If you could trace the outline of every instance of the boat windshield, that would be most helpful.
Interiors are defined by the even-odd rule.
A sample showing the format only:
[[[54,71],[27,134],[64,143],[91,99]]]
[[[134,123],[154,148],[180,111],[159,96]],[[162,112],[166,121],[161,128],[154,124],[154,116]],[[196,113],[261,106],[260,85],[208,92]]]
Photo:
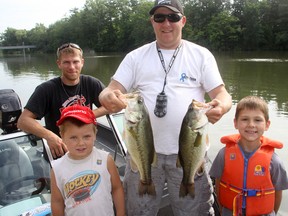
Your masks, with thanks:
[[[42,139],[38,139],[34,136],[21,132],[0,136],[0,211],[0,215],[34,215],[33,212],[41,212],[41,215],[50,215],[51,211],[50,204],[50,164],[43,158],[43,150],[44,142]]]

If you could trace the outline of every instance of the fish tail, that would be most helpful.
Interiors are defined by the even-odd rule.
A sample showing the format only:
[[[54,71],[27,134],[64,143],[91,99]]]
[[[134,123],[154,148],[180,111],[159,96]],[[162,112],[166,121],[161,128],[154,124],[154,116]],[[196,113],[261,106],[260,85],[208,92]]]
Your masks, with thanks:
[[[194,183],[185,184],[182,182],[180,186],[179,197],[184,197],[188,195],[188,193],[191,197],[192,198],[196,197],[195,196],[195,187]]]
[[[152,196],[156,196],[155,186],[152,181],[147,182],[149,183],[141,181],[139,183],[139,195],[142,196],[145,194],[152,195]]]

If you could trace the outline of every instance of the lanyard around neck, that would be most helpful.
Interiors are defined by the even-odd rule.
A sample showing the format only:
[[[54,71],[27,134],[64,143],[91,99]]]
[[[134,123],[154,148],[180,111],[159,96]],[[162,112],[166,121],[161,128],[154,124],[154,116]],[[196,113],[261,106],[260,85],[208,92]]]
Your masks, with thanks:
[[[166,85],[167,75],[169,73],[172,66],[179,52],[182,45],[182,44],[181,42],[175,50],[172,57],[171,57],[167,70],[166,68],[164,58],[162,53],[160,49],[157,44],[156,44],[158,55],[160,60],[165,73],[164,85],[163,86],[162,92],[164,92],[164,89]]]

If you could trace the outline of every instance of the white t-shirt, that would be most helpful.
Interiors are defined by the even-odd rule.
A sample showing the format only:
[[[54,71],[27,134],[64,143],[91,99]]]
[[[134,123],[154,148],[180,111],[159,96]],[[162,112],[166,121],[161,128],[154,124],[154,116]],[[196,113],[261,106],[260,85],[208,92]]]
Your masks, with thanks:
[[[166,154],[164,155],[178,154],[178,140],[182,121],[190,103],[194,99],[203,102],[205,93],[223,84],[223,82],[215,59],[211,52],[205,48],[185,40],[182,40],[182,45],[170,70],[167,76],[167,82],[165,90],[168,100],[167,109],[167,113],[163,118],[159,118],[154,115],[154,111],[157,95],[162,91],[165,77],[165,73],[158,54],[155,41],[145,45],[127,54],[123,61],[122,61],[113,77],[113,79],[121,83],[129,93],[134,90],[139,90],[144,99],[146,105],[148,109],[153,131],[155,149],[157,153]],[[175,50],[161,50],[165,63],[166,71]]]
[[[95,148],[93,146],[93,151],[87,158],[80,160],[74,160],[68,157],[67,153],[62,157],[52,162],[52,167],[54,171],[56,179],[56,183],[63,196],[65,204],[65,215],[73,216],[86,215],[101,215],[114,216],[113,205],[111,191],[111,185],[110,174],[107,168],[107,158],[109,153]]]

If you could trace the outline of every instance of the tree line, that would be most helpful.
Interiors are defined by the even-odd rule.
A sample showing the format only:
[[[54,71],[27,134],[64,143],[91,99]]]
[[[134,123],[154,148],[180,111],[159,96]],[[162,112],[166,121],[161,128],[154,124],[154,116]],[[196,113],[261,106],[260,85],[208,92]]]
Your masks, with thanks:
[[[72,9],[69,16],[62,19],[47,27],[40,23],[30,30],[21,30],[12,28],[8,28],[0,36],[0,44],[3,46],[29,44],[37,45],[36,52],[55,52],[58,46],[66,42],[73,42],[79,44],[83,49],[99,52],[127,52],[146,43],[153,41],[155,38],[149,18],[149,10],[153,7],[154,2],[150,0],[86,0],[84,7],[81,10],[77,8]],[[187,18],[187,22],[183,30],[183,38],[194,42],[204,46],[212,50],[222,51],[237,50],[288,50],[288,0],[182,0],[185,15]]]

